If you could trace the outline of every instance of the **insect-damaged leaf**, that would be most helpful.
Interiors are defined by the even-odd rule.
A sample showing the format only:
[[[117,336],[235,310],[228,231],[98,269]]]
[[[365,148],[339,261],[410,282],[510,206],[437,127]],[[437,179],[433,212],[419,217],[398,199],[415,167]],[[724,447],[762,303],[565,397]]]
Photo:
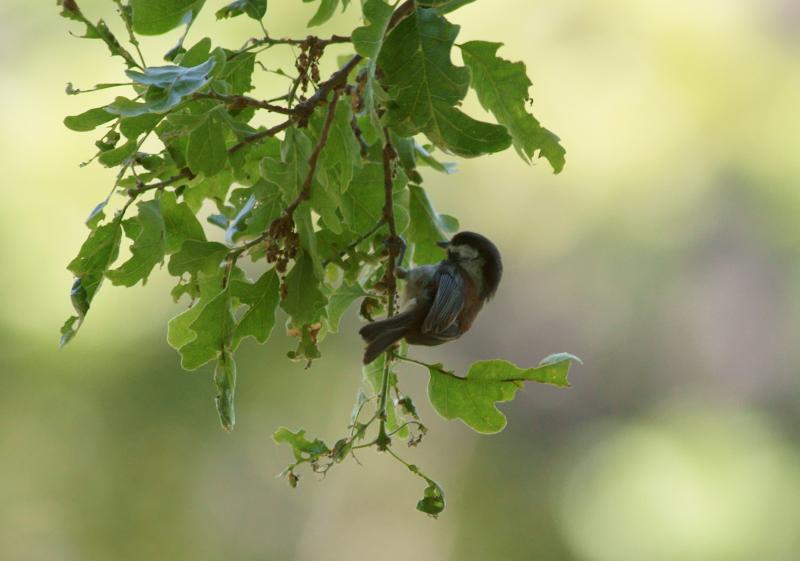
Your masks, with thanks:
[[[165,226],[158,199],[137,204],[139,211],[137,217],[126,220],[123,224],[127,236],[133,240],[131,248],[131,257],[117,269],[108,271],[106,275],[114,285],[132,286],[140,281],[145,281],[155,265],[163,260],[165,252]]]
[[[454,66],[449,55],[460,27],[451,24],[434,10],[420,8],[403,20],[387,37],[379,56],[378,62],[385,75],[385,81],[392,99],[388,114],[389,123],[397,133],[408,137],[422,131],[439,147],[465,157],[469,157],[500,151],[508,147],[511,141],[504,127],[472,119],[455,107],[466,95],[471,80],[468,68]]]
[[[189,24],[203,6],[205,0],[132,0],[133,18],[133,28],[135,32],[144,35],[156,35],[165,33],[182,24]]]
[[[471,41],[460,46],[463,54],[465,64],[470,68],[472,75],[471,83],[483,107],[492,112],[500,123],[506,127],[511,135],[517,152],[528,162],[538,149],[540,156],[546,158],[556,173],[562,171],[565,161],[565,150],[559,143],[559,139],[555,134],[541,126],[535,117],[528,112],[525,106],[529,98],[528,90],[532,84],[527,76],[524,63],[520,62],[513,63],[497,56],[496,52],[502,44],[482,41]]]
[[[569,384],[567,377],[572,361],[581,362],[578,358],[567,353],[561,353],[544,358],[538,367],[526,369],[520,368],[510,362],[499,359],[475,362],[470,368],[466,376],[462,378],[446,370],[440,364],[428,366],[430,377],[428,388],[429,399],[438,413],[446,419],[458,418],[477,432],[484,433],[495,433],[500,431],[506,426],[506,418],[496,407],[495,402],[511,401],[527,380],[567,388]]]
[[[109,267],[114,263],[118,256],[122,232],[120,221],[116,218],[109,223],[101,226],[93,230],[82,246],[78,254],[67,267],[76,277],[70,292],[70,297],[73,307],[78,315],[72,316],[66,321],[61,330],[61,347],[69,342],[77,332],[84,319]]]
[[[234,320],[231,308],[231,292],[229,287],[216,292],[205,295],[191,308],[170,321],[170,334],[168,338],[170,344],[178,350],[181,355],[181,366],[187,370],[194,370],[219,356],[229,346],[234,326]]]
[[[223,168],[227,160],[227,152],[225,140],[224,121],[219,117],[217,109],[213,109],[204,115],[202,121],[190,132],[186,148],[186,161],[191,170],[195,173],[201,173],[207,176],[213,176]]]
[[[279,299],[279,280],[275,270],[271,269],[263,274],[254,284],[244,281],[232,281],[231,290],[234,296],[242,303],[249,307],[239,320],[234,330],[232,346],[234,350],[245,337],[252,336],[260,343],[264,343],[269,337],[275,323],[275,314]]]
[[[321,291],[319,285],[319,280],[316,275],[314,262],[307,252],[301,251],[298,255],[294,266],[286,277],[286,285],[287,291],[286,298],[281,301],[281,306],[292,318],[295,325],[300,326],[318,321],[324,313],[327,300],[325,296]]]
[[[252,19],[259,20],[265,16],[267,8],[267,0],[235,0],[217,11],[215,14],[218,20],[231,17],[235,17],[239,15],[246,14]]]
[[[314,459],[331,452],[328,447],[321,439],[310,440],[305,436],[306,432],[304,428],[294,432],[285,427],[279,427],[273,435],[273,439],[277,444],[285,443],[292,447],[293,453],[297,461]]]

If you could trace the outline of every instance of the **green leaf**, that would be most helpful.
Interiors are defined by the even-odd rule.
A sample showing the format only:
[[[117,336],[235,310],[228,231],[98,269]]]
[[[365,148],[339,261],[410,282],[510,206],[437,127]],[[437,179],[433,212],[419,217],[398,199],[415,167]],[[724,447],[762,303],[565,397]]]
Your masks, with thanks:
[[[214,108],[205,114],[204,118],[196,128],[190,133],[186,149],[186,161],[191,170],[195,173],[202,173],[207,176],[213,175],[223,169],[227,161],[227,151],[223,126],[223,122],[218,115],[218,109]]]
[[[514,147],[524,160],[529,161],[538,149],[540,156],[548,160],[555,173],[559,173],[563,168],[565,161],[565,150],[559,143],[559,138],[550,131],[540,126],[536,118],[526,110],[526,102],[529,98],[528,90],[532,84],[526,73],[525,65],[521,62],[513,63],[497,56],[496,52],[502,44],[482,41],[471,41],[460,46],[462,51],[465,64],[470,68],[472,75],[471,83],[483,107],[494,114],[500,124],[504,125],[512,136]]]
[[[306,251],[301,251],[298,255],[294,266],[285,279],[287,294],[286,298],[281,301],[281,308],[291,316],[294,323],[299,326],[316,322],[321,318],[324,313],[327,300],[325,296],[320,290],[319,281],[316,275],[314,262]]]
[[[445,257],[444,251],[436,243],[448,239],[447,229],[439,214],[434,210],[425,190],[418,186],[409,185],[410,199],[409,205],[410,221],[407,233],[408,241],[413,244],[412,260],[417,265],[436,263]]]
[[[133,16],[133,28],[135,32],[144,35],[156,35],[165,33],[182,24],[188,24],[194,19],[204,3],[204,0],[132,0]]]
[[[308,27],[312,27],[320,25],[328,21],[333,15],[339,4],[339,0],[320,0],[320,4],[314,16],[309,21],[307,24]]]
[[[335,234],[341,234],[343,231],[342,224],[337,211],[341,205],[341,196],[338,190],[338,185],[332,184],[317,184],[312,190],[311,197],[309,201],[311,208],[319,214],[325,227]]]
[[[234,326],[234,320],[231,308],[231,292],[229,288],[223,289],[204,305],[202,301],[194,306],[203,306],[189,326],[188,331],[195,336],[177,349],[181,355],[181,366],[187,370],[195,370],[221,355],[225,350],[229,349]],[[177,316],[173,321],[182,316]]]
[[[217,11],[215,15],[217,19],[223,19],[238,16],[242,14],[246,14],[253,19],[260,20],[265,16],[267,8],[267,0],[235,0]]]
[[[512,141],[503,127],[475,120],[454,107],[466,96],[470,80],[469,69],[451,64],[450,52],[460,27],[451,24],[434,10],[419,8],[395,27],[386,39],[377,61],[385,76],[385,81],[392,99],[388,114],[389,123],[395,131],[404,136],[410,136],[423,131],[433,143],[444,149],[465,157],[472,157],[505,149]]]
[[[122,145],[107,151],[102,152],[98,158],[99,162],[106,167],[115,167],[119,165],[135,154],[137,150],[138,144],[135,140],[130,140]]]
[[[179,251],[186,240],[205,241],[205,235],[202,226],[186,203],[178,203],[174,192],[166,191],[160,197],[161,208],[165,229],[165,254],[170,255]]]
[[[383,165],[373,162],[368,162],[356,172],[348,190],[342,196],[341,210],[346,224],[354,233],[362,233],[370,230],[381,217],[384,202]]]
[[[291,360],[304,362],[307,369],[314,360],[321,358],[321,353],[317,345],[318,343],[319,324],[312,325],[306,324],[301,327],[298,334],[299,340],[296,350],[287,352],[287,357]],[[296,332],[292,330],[293,335]]]
[[[242,53],[226,63],[220,78],[230,84],[232,94],[243,94],[253,89],[252,76],[255,66],[256,57],[255,53]]]
[[[273,268],[266,272],[254,283],[242,281],[234,281],[230,284],[233,297],[238,298],[240,302],[247,305],[248,309],[239,320],[234,330],[232,348],[236,349],[244,338],[252,335],[258,342],[263,344],[269,338],[275,323],[275,314],[279,301],[279,279]]]
[[[428,485],[425,489],[423,498],[417,504],[416,509],[425,513],[435,518],[445,509],[445,503],[444,492],[440,486],[431,480],[428,480]]]
[[[310,204],[307,202],[302,202],[298,207],[294,214],[294,222],[299,237],[301,249],[308,255],[313,265],[315,274],[317,279],[322,279],[323,275],[323,271],[319,257],[316,233],[314,228]]]
[[[229,247],[217,242],[199,241],[189,239],[184,242],[178,252],[171,256],[168,265],[168,270],[171,275],[178,276],[187,273],[194,275],[200,272],[210,275],[219,270],[222,262],[229,252]]]
[[[453,162],[440,162],[424,147],[415,142],[414,143],[414,147],[416,155],[421,163],[430,167],[437,171],[448,174],[456,173],[457,165]]]
[[[366,0],[363,5],[363,12],[367,25],[354,29],[351,35],[354,49],[359,54],[365,58],[376,60],[383,44],[384,36],[393,11],[391,6],[387,4],[382,0]],[[374,74],[374,64],[370,72]]]
[[[78,254],[69,264],[67,268],[77,277],[83,277],[97,275],[102,276],[117,258],[122,235],[121,224],[117,218],[109,223],[101,226],[91,232],[89,236],[80,249]],[[84,286],[88,291],[91,287]],[[93,295],[93,291],[89,293]]]
[[[201,64],[209,59],[211,50],[212,43],[210,37],[205,37],[201,39],[185,52],[180,61],[180,66],[185,67],[191,67]]]
[[[155,128],[162,118],[161,114],[150,114],[147,113],[131,117],[122,117],[120,121],[120,131],[127,139],[136,139],[142,134],[150,131]]]
[[[468,158],[503,151],[511,145],[511,138],[504,127],[494,124],[476,120],[457,109],[434,101],[436,118],[425,131],[426,136],[437,146],[460,156]]]
[[[235,216],[230,221],[228,224],[225,235],[225,242],[232,245],[237,234],[244,230],[246,220],[248,219],[257,202],[257,199],[255,195],[251,194],[245,201]]]
[[[295,198],[299,192],[308,172],[308,159],[312,150],[311,139],[303,132],[293,127],[286,130],[286,136],[281,146],[281,159],[279,160],[274,157],[265,157],[261,163],[261,173],[265,180],[278,186],[284,194],[285,200],[289,201]]]
[[[187,96],[203,88],[209,81],[208,76],[216,65],[216,58],[210,58],[197,66],[187,67],[171,65],[156,67],[148,67],[142,72],[127,69],[126,74],[135,82],[155,88],[151,93],[149,89],[144,103],[139,103],[123,98],[117,98],[114,103],[106,107],[107,111],[115,114],[127,116],[135,116],[147,113],[164,113],[175,107]]]
[[[74,0],[69,3],[72,9],[65,8],[61,15],[70,19],[81,22],[86,25],[86,31],[82,38],[103,40],[112,56],[120,56],[125,60],[126,66],[131,67],[139,66],[132,56],[119,42],[101,18],[95,25],[82,14]],[[66,5],[65,1],[57,0],[59,4]]]
[[[382,0],[367,0],[363,4],[363,12],[367,25],[355,29],[352,33],[353,46],[357,53],[368,59],[367,72],[367,78],[363,95],[365,102],[365,110],[368,116],[368,122],[373,128],[380,129],[380,120],[376,112],[377,98],[380,87],[375,80],[378,56],[382,47],[393,9]]]
[[[281,425],[273,434],[273,440],[278,444],[285,443],[292,447],[293,453],[296,461],[306,461],[318,458],[323,455],[330,453],[330,451],[326,444],[320,439],[308,440],[305,436],[306,432],[303,428],[295,432]]]
[[[327,319],[328,331],[332,333],[338,332],[341,318],[350,305],[359,298],[369,295],[358,283],[352,283],[344,282],[334,290],[330,296],[327,307]]]
[[[197,213],[206,199],[210,199],[220,204],[224,201],[233,180],[232,175],[228,169],[225,169],[213,176],[203,176],[191,184],[183,193],[183,198],[186,203],[193,212]]]
[[[126,233],[133,241],[131,248],[131,258],[116,269],[107,271],[106,275],[114,285],[133,286],[141,280],[144,284],[154,266],[163,260],[165,252],[165,226],[158,199],[139,203],[137,206],[139,210],[137,217],[124,221]]]
[[[218,359],[214,373],[214,382],[218,392],[215,398],[215,402],[222,427],[228,432],[232,431],[235,424],[235,414],[234,399],[237,373],[235,361],[232,352],[225,348]]]
[[[463,6],[473,2],[476,0],[417,0],[417,5],[421,7],[431,8],[435,8],[437,12],[442,14],[451,12]]]
[[[362,166],[360,146],[351,127],[351,120],[353,116],[351,103],[338,103],[335,112],[325,147],[320,156],[320,161],[317,171],[317,178],[325,187],[327,192],[333,197],[346,190],[351,182],[355,169]],[[322,118],[314,122],[315,128],[321,130],[322,126]]]
[[[445,106],[454,106],[464,98],[469,87],[469,69],[452,65],[450,53],[460,26],[452,25],[431,9],[418,9],[397,25],[386,38],[377,62],[385,74],[385,81],[395,104],[390,110],[390,120],[402,135],[409,136],[430,128],[437,117],[435,102]]]
[[[63,121],[66,127],[74,131],[83,132],[93,130],[100,125],[118,118],[118,116],[108,112],[104,107],[91,109],[78,115],[66,117]]]
[[[517,390],[523,386],[525,381],[532,381],[549,384],[559,387],[570,387],[567,377],[572,361],[581,362],[578,358],[565,352],[546,357],[536,368],[522,369],[510,362],[499,359],[475,362],[470,368],[466,377],[461,378],[446,370],[440,364],[428,366],[430,376],[428,393],[431,403],[438,413],[446,419],[458,418],[477,432],[484,433],[495,433],[500,431],[506,426],[506,417],[496,408],[495,403],[509,401],[514,398]]]
[[[63,347],[72,340],[76,333],[80,324],[80,320],[79,316],[70,316],[63,325],[60,331],[61,336],[59,344],[59,347]]]
[[[168,323],[167,341],[170,346],[177,350],[196,338],[196,333],[189,328],[200,314],[206,305],[221,291],[222,279],[222,271],[218,270],[211,274],[200,274],[196,276],[195,291],[196,299],[189,308],[171,319]]]
[[[73,307],[78,315],[72,316],[66,321],[61,330],[61,346],[67,344],[75,335],[82,324],[93,300],[102,283],[106,271],[111,266],[118,256],[122,232],[121,224],[117,218],[111,222],[98,227],[92,231],[87,239],[83,244],[78,254],[68,265],[68,269],[76,276],[70,292],[70,296]]]
[[[237,228],[237,232],[233,234],[232,239],[236,241],[243,238],[252,238],[261,235],[275,219],[279,216],[282,211],[283,207],[279,193],[273,191],[269,194],[257,196],[258,201],[255,207],[247,217],[244,226],[240,224]],[[264,183],[266,185],[273,185]]]

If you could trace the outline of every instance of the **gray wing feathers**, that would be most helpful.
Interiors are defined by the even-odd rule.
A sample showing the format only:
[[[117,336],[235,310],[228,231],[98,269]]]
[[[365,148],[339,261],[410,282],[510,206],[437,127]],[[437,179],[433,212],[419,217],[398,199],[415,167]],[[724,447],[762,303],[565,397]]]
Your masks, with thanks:
[[[464,281],[462,277],[457,271],[445,270],[439,275],[437,293],[421,328],[424,333],[441,333],[448,329],[456,320],[464,304]]]

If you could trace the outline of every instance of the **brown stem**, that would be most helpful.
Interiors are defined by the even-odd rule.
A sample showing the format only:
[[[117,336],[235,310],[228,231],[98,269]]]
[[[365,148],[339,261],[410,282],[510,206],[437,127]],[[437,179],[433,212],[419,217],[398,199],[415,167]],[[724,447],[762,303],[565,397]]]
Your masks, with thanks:
[[[384,128],[385,143],[382,154],[383,160],[384,182],[384,197],[383,220],[387,225],[389,230],[388,247],[388,259],[386,273],[386,283],[388,295],[387,315],[391,317],[395,312],[396,282],[395,270],[397,257],[400,253],[400,245],[401,241],[397,234],[393,203],[393,192],[392,161],[396,158],[397,154],[391,142],[388,129]]]
[[[188,167],[185,167],[177,174],[171,177],[161,181],[149,184],[142,184],[128,190],[128,194],[133,198],[137,197],[142,194],[148,191],[159,189],[169,186],[185,178],[188,179],[193,179],[195,176]]]
[[[266,101],[262,101],[248,96],[240,95],[224,95],[211,91],[208,92],[196,93],[192,96],[196,99],[201,98],[218,100],[224,102],[233,108],[253,107],[269,111],[286,115],[290,115],[295,112],[291,109],[270,103]]]
[[[338,70],[327,80],[319,84],[317,91],[310,97],[296,106],[293,111],[299,126],[305,126],[314,109],[326,99],[330,91],[339,89],[346,85],[348,75],[357,65],[362,59],[361,55],[354,55]]]
[[[245,251],[268,239],[274,234],[290,226],[295,211],[302,202],[310,197],[313,180],[319,156],[327,140],[341,90],[346,87],[349,74],[364,57],[357,54],[351,58],[327,80],[319,84],[317,91],[309,98],[291,109],[291,118],[271,128],[248,136],[229,149],[229,154],[233,154],[245,146],[276,134],[294,124],[300,127],[306,126],[308,121],[314,110],[326,100],[329,93],[334,92],[319,139],[309,159],[309,171],[297,196],[286,208],[280,217],[273,222],[266,231],[256,238],[230,251],[237,257]],[[381,222],[389,224],[390,238],[389,258],[387,285],[390,297],[389,316],[393,315],[396,296],[395,261],[399,253],[398,240],[392,202],[392,188],[391,161],[396,157],[396,153],[389,140],[388,131],[385,130],[386,142],[384,149],[384,183],[387,200]],[[414,0],[406,0],[393,14],[387,27],[387,33],[403,18],[414,11],[415,5]],[[382,410],[385,422],[385,401],[387,392],[382,392],[383,404]],[[327,43],[346,42],[343,37],[332,36],[338,38]],[[233,54],[240,54],[253,47],[252,45]],[[382,422],[382,433],[385,437],[385,427]],[[263,44],[269,44],[266,37]]]
[[[232,154],[248,145],[257,142],[265,138],[270,137],[289,127],[292,123],[291,118],[269,129],[247,136],[228,150],[228,154]]]
[[[391,142],[388,129],[384,128],[384,136],[385,140],[382,155],[384,178],[384,204],[382,218],[389,228],[388,249],[388,258],[384,280],[387,290],[387,317],[392,317],[395,313],[395,303],[397,290],[396,275],[396,261],[399,254],[401,241],[397,233],[393,202],[393,190],[392,161],[396,158],[397,154]],[[390,369],[394,358],[394,348],[390,347],[386,352],[384,364],[378,415],[380,421],[376,445],[379,450],[387,450],[391,442],[385,426],[387,417],[386,410],[388,397]]]
[[[282,38],[273,38],[269,37],[255,38],[251,39],[246,46],[240,49],[231,55],[229,60],[242,54],[263,46],[286,45],[300,46],[300,45],[313,43],[319,47],[324,48],[331,44],[342,44],[351,42],[351,37],[347,36],[333,35],[327,39],[309,35],[304,39]]]
[[[306,126],[309,118],[318,105],[322,104],[327,98],[331,91],[338,90],[346,86],[348,76],[364,57],[357,54],[349,59],[340,69],[333,73],[329,79],[319,84],[317,91],[310,97],[293,108],[288,109],[291,118],[270,129],[256,133],[247,137],[229,149],[229,153],[234,153],[250,143],[257,142],[267,137],[272,136],[296,123],[300,127]],[[387,33],[406,16],[414,11],[415,5],[413,0],[406,0],[393,14],[387,27]],[[345,42],[343,37],[333,36],[338,38],[334,41],[330,40],[327,42]]]

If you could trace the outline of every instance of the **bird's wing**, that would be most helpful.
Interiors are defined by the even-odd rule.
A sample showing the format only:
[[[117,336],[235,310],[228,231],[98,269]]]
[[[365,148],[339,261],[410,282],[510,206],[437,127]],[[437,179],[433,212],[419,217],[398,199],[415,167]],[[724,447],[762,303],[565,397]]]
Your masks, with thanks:
[[[436,282],[437,288],[435,296],[422,327],[423,333],[442,333],[455,322],[464,305],[465,283],[463,276],[455,267],[442,267]]]

